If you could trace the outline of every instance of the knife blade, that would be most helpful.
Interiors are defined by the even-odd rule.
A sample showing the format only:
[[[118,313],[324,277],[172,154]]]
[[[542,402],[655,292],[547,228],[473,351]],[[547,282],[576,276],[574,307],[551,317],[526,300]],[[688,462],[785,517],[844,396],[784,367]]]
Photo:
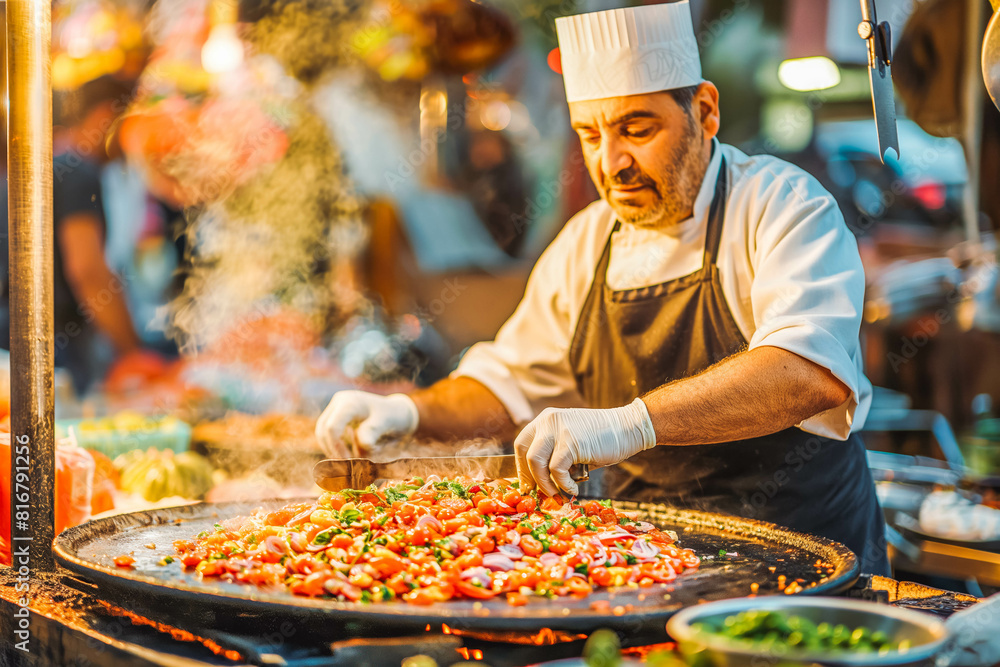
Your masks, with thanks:
[[[858,27],[858,34],[867,42],[868,52],[868,68],[874,115],[878,140],[880,160],[884,163],[887,150],[893,148],[897,160],[900,155],[891,72],[891,34],[888,22],[877,23],[874,0],[861,0],[862,20]]]
[[[384,462],[377,462],[362,458],[346,459],[327,459],[320,461],[314,466],[313,475],[316,484],[327,491],[338,491],[350,488],[362,489],[379,480],[400,480],[415,476],[437,474],[443,477],[468,471],[477,473],[487,479],[517,478],[516,459],[514,455],[497,455],[473,457],[421,457],[401,458]],[[576,464],[570,472],[575,482],[589,480],[589,466]]]

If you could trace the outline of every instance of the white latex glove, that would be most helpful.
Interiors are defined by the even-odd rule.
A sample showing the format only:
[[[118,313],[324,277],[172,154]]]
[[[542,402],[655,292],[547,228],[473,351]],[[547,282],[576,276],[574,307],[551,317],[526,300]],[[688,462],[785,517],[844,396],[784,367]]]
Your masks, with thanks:
[[[353,390],[349,390],[336,393],[318,420],[314,431],[325,454],[332,458],[350,458],[362,454],[370,454],[384,438],[396,438],[410,435],[416,431],[419,419],[418,409],[412,399],[403,393],[384,396]],[[348,443],[348,430],[353,426],[354,442],[360,451],[354,452]]]
[[[514,445],[522,494],[537,485],[540,491],[550,496],[559,495],[560,489],[572,496],[578,495],[578,487],[568,472],[573,464],[587,464],[597,467],[614,465],[656,445],[655,431],[645,404],[638,398],[627,406],[610,409],[545,409],[520,432]]]

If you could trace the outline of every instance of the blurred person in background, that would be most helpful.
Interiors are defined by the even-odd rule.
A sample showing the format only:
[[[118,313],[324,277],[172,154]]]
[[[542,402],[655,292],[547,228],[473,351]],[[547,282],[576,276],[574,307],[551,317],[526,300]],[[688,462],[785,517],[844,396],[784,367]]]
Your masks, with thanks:
[[[856,243],[833,197],[805,172],[774,157],[748,155],[715,139],[720,127],[718,88],[703,79],[689,5],[685,1],[565,17],[556,22],[571,120],[600,199],[573,217],[537,262],[520,305],[492,342],[473,345],[451,377],[425,390],[382,397],[359,391],[338,392],[316,424],[317,438],[331,457],[374,452],[388,439],[411,435],[456,439],[492,436],[513,441],[522,493],[534,488],[550,496],[580,493],[568,470],[576,463],[602,467],[597,495],[699,508],[774,522],[844,543],[859,556],[862,571],[889,575],[882,514],[859,436],[871,399],[871,386],[863,371],[859,337],[865,278]]]
[[[116,144],[109,140],[115,121],[126,109],[131,98],[131,86],[107,75],[88,82],[59,100],[54,141],[53,217],[54,229],[54,323],[55,364],[70,371],[76,392],[81,396],[102,373],[95,352],[96,334],[103,334],[113,346],[118,363],[136,364],[138,359],[154,375],[163,363],[154,356],[144,353],[125,299],[126,287],[122,278],[110,270],[105,255],[106,226],[101,184],[101,169],[116,153]],[[4,231],[0,251],[4,265],[0,322],[0,344],[9,349],[10,332],[9,303],[11,277],[8,269],[7,192],[5,187],[0,205]]]

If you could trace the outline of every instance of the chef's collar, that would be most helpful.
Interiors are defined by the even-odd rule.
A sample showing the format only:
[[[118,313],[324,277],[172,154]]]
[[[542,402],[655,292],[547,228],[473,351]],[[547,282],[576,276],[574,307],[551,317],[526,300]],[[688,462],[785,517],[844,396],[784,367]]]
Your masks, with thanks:
[[[721,146],[717,138],[713,137],[711,157],[694,204],[691,218],[681,222],[682,225],[695,220],[699,224],[707,218],[715,191],[722,159]]]

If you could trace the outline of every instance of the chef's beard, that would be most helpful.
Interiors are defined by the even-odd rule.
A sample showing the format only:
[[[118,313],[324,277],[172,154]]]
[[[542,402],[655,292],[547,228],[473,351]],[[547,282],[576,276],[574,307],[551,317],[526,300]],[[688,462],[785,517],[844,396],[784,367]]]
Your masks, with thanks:
[[[678,223],[690,216],[707,168],[707,159],[703,156],[702,143],[695,117],[691,114],[681,139],[671,151],[670,158],[656,177],[641,170],[636,164],[609,177],[601,173],[602,182],[598,184],[603,199],[607,201],[621,221],[639,227],[653,228],[670,226]],[[652,204],[643,208],[625,205],[609,197],[609,189],[613,186],[633,186],[644,185],[653,192],[654,200]]]

